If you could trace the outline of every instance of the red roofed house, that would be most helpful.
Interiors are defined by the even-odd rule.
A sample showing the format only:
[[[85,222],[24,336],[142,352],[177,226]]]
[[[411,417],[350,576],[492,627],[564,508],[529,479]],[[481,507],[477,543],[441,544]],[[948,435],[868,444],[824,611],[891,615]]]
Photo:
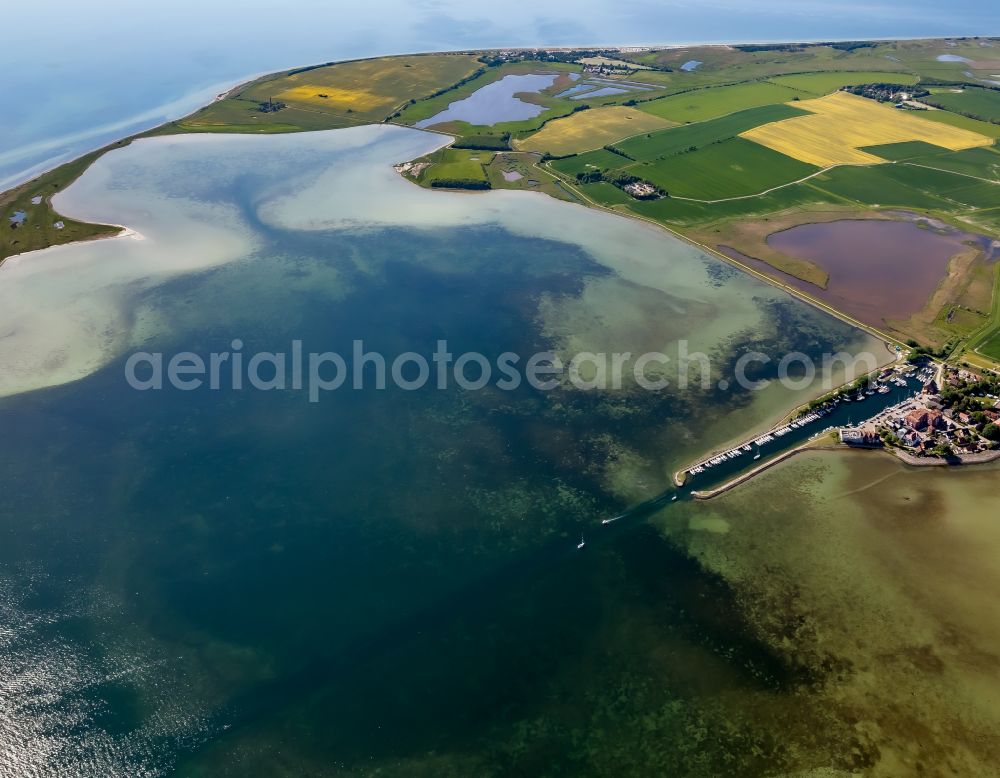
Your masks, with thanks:
[[[946,425],[946,421],[940,412],[923,408],[918,408],[908,413],[905,418],[906,425],[912,429],[919,431],[931,428],[936,429],[943,429]]]

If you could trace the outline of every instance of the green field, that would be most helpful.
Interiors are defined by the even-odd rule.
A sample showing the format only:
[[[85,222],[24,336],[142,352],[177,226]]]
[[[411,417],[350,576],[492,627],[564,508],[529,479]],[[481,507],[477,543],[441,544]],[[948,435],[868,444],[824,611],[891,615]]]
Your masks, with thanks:
[[[993,336],[980,346],[977,350],[984,355],[997,362],[1000,362],[1000,332],[996,332]]]
[[[868,167],[846,166],[834,168],[811,180],[812,185],[824,191],[840,197],[852,199],[864,205],[912,208],[926,210],[950,210],[954,208],[954,204],[927,191],[896,180],[892,174],[895,165],[877,165]]]
[[[650,161],[735,137],[742,132],[767,123],[800,115],[806,112],[788,105],[778,104],[749,109],[708,121],[664,130],[633,138],[615,145],[625,154],[637,161]]]
[[[580,189],[586,196],[599,203],[606,206],[625,205],[630,205],[636,202],[633,198],[619,188],[607,182],[598,182],[580,186]]]
[[[470,181],[485,182],[489,181],[485,168],[493,159],[494,152],[445,148],[434,152],[427,158],[432,164],[421,172],[418,180],[421,184],[431,186],[440,181]]]
[[[960,205],[970,206],[974,208],[990,208],[1000,206],[1000,184],[988,183],[960,174],[933,169],[913,162],[888,166],[879,166],[886,177],[914,190],[948,199]]]
[[[588,152],[563,159],[552,160],[551,164],[554,169],[571,177],[575,177],[577,173],[618,168],[630,163],[628,159],[604,149],[599,149],[594,151]]]
[[[923,154],[907,158],[912,162],[992,181],[1000,182],[1000,151],[993,147],[991,148],[975,148],[954,152],[942,150],[935,154]]]
[[[896,161],[929,156],[949,152],[945,148],[921,141],[907,141],[863,147],[859,150],[873,154],[885,160]]]
[[[934,121],[977,132],[988,137],[1000,139],[1000,125],[982,121],[943,110],[929,110],[920,112],[920,117],[927,120]]]
[[[763,196],[708,204],[669,198],[650,201],[633,201],[629,208],[635,212],[672,226],[682,228],[729,219],[758,217],[790,208],[801,207],[818,203],[830,202],[830,197],[805,184],[794,184]]]
[[[638,106],[644,111],[665,119],[682,123],[703,121],[750,108],[792,101],[800,93],[793,89],[764,81],[730,86],[714,87],[674,95],[643,103]]]
[[[973,87],[967,87],[960,92],[945,91],[937,92],[926,98],[922,98],[923,102],[954,112],[968,115],[981,120],[1000,123],[1000,91]]]
[[[677,154],[651,162],[635,164],[624,169],[629,172],[653,183],[669,192],[671,196],[710,200],[756,194],[768,189],[797,180],[817,171],[816,167],[796,160],[739,137],[708,145],[693,152]]]
[[[782,76],[770,79],[771,83],[792,89],[813,96],[821,96],[836,91],[844,86],[874,83],[916,84],[917,79],[915,75],[905,73],[878,71],[859,71],[857,72],[830,72],[810,73]]]

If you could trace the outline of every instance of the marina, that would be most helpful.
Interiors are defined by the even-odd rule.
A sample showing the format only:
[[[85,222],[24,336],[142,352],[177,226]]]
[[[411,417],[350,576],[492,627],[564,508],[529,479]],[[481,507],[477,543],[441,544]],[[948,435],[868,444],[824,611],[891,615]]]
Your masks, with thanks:
[[[685,487],[701,488],[730,479],[759,464],[762,458],[773,458],[837,428],[854,426],[891,409],[904,406],[933,375],[933,370],[908,365],[884,370],[863,389],[844,390],[821,405],[790,421],[786,421],[764,433],[702,460],[678,474],[676,482]]]

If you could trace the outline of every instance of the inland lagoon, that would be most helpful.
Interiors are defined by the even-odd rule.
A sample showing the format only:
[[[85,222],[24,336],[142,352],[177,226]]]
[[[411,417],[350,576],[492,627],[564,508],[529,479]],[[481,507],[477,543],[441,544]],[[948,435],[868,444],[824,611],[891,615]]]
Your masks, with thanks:
[[[558,74],[525,74],[521,75],[508,75],[495,82],[479,88],[468,97],[451,103],[445,110],[416,124],[420,129],[451,121],[463,121],[473,125],[492,125],[500,122],[517,121],[536,117],[544,111],[545,107],[521,99],[515,95],[526,93],[537,93],[551,86],[558,79]]]
[[[764,262],[727,247],[719,247],[723,252],[871,326],[882,327],[888,322],[903,322],[920,313],[949,273],[949,267],[956,255],[983,252],[991,259],[995,250],[988,239],[958,230],[938,222],[899,213],[896,219],[847,219],[803,224],[773,233],[766,238],[767,246],[790,258],[807,260],[829,275],[825,289],[780,271]]]
[[[848,476],[822,461],[792,464],[717,502],[669,504],[646,524],[643,514],[603,529],[600,521],[669,490],[672,470],[713,446],[774,421],[819,387],[721,388],[740,354],[882,350],[870,337],[642,223],[529,193],[462,194],[422,190],[393,173],[392,165],[436,149],[441,136],[383,126],[284,136],[194,136],[137,141],[102,158],[56,201],[65,215],[129,226],[125,236],[22,255],[0,268],[0,746],[0,774],[27,775],[52,767],[77,776],[326,774],[443,775],[771,774],[829,767],[849,771],[878,761],[876,727],[890,727],[899,750],[888,765],[923,758],[921,710],[876,718],[863,694],[870,667],[845,661],[846,645],[896,602],[867,587],[864,606],[828,646],[820,639],[828,609],[843,606],[857,548],[888,577],[908,548],[932,556],[935,540],[908,534],[911,527],[945,532],[954,513],[939,476],[886,470],[901,485],[884,533],[861,525],[871,470]],[[679,341],[712,358],[712,384],[650,393],[631,380],[604,390],[514,388],[332,391],[313,404],[304,392],[222,388],[135,390],[124,379],[130,352],[285,352],[296,339],[308,350],[347,353],[360,338],[369,352],[428,354],[442,338],[454,353],[674,352]],[[957,687],[976,705],[953,720],[970,738],[954,764],[976,765],[989,710],[952,662],[995,662],[987,636],[967,643],[944,623],[952,600],[913,579],[905,618],[920,618],[926,635],[912,645],[869,642],[873,662],[883,648],[940,674],[905,687],[947,709],[942,695]],[[962,481],[992,511],[977,474]],[[975,579],[978,592],[996,588],[988,576]],[[759,366],[754,378],[773,378],[773,364]]]

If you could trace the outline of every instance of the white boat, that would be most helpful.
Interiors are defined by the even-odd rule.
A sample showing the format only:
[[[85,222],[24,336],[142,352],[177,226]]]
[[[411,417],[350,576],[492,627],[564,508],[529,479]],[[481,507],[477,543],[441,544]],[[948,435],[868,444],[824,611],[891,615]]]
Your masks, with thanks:
[[[584,539],[582,535],[579,544],[577,544],[577,549],[580,550],[584,548],[586,544]]]

